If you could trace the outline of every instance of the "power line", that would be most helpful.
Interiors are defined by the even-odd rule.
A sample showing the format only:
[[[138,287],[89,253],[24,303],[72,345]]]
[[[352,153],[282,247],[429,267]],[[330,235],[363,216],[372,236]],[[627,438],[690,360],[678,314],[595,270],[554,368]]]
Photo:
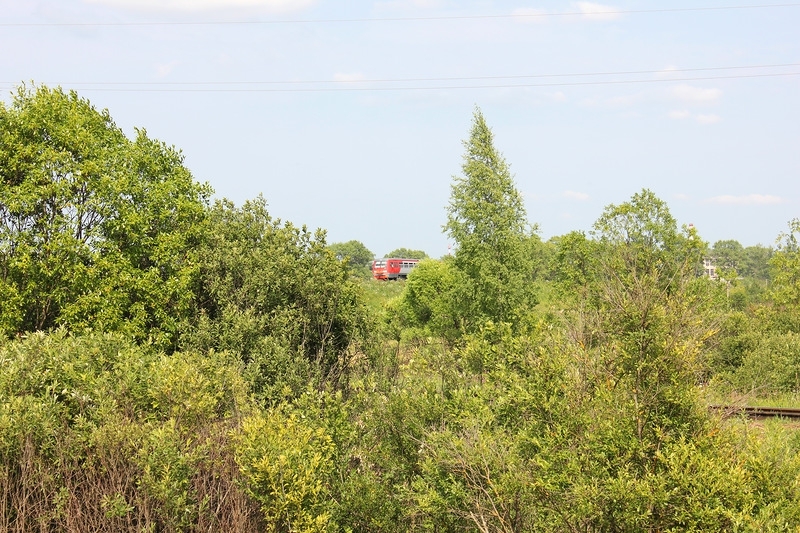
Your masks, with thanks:
[[[135,85],[149,86],[222,85],[298,85],[335,84],[396,83],[425,82],[516,79],[547,78],[613,76],[652,74],[665,74],[714,71],[759,69],[797,67],[800,63],[783,63],[781,64],[766,64],[693,68],[648,70],[611,71],[572,73],[509,75],[485,76],[442,77],[393,78],[322,80],[318,79],[310,80],[217,81],[151,82],[95,82],[83,81],[61,82],[60,85],[70,85],[131,86]],[[674,81],[674,79],[666,79],[663,81]],[[8,84],[13,82],[4,82]]]
[[[493,19],[526,19],[581,16],[592,17],[616,15],[722,11],[776,8],[800,7],[800,3],[783,3],[777,4],[675,8],[624,10],[611,10],[556,12],[529,12],[521,11],[509,14],[487,15],[453,15],[402,17],[382,17],[307,19],[248,20],[221,21],[217,20],[195,21],[154,21],[132,22],[56,22],[46,23],[0,22],[0,27],[110,27],[133,26],[199,26],[222,25],[258,25],[303,24],[353,23],[376,22],[437,21],[447,21]]]
[[[574,82],[509,84],[475,85],[447,85],[384,87],[339,87],[305,88],[300,87],[288,88],[194,88],[190,89],[182,88],[98,88],[86,87],[79,90],[86,92],[128,92],[151,93],[159,92],[166,93],[301,93],[324,92],[364,92],[452,90],[477,89],[521,88],[583,86],[665,83],[735,79],[800,76],[800,71],[796,72],[730,75],[722,76],[692,77],[664,79],[609,80]]]

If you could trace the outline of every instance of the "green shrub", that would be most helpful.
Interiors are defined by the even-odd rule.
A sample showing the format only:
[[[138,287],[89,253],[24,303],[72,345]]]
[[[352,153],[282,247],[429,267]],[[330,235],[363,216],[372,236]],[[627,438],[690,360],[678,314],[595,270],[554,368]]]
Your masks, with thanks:
[[[739,392],[766,395],[784,392],[800,392],[800,334],[792,333],[765,333],[760,337],[757,345],[744,355],[741,366],[730,375],[730,380]]]
[[[278,408],[263,414],[245,419],[236,449],[236,458],[246,482],[247,491],[259,504],[271,531],[277,532],[308,533],[334,530],[331,522],[332,504],[330,497],[330,478],[334,468],[334,443],[325,429],[296,413],[285,413]]]

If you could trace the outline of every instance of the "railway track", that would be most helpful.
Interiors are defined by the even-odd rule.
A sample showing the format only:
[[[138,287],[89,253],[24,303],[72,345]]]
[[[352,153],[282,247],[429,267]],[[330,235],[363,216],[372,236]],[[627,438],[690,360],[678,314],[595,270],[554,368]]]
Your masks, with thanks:
[[[738,406],[722,405],[712,405],[708,408],[713,411],[721,413],[724,417],[739,416],[744,416],[755,419],[774,418],[800,419],[800,408],[761,407]]]

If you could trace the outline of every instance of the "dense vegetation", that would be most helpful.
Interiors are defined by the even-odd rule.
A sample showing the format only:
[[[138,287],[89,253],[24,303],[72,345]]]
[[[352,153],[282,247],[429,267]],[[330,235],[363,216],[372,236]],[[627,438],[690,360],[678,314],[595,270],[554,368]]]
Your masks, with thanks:
[[[646,189],[602,211],[589,234],[574,232],[542,243],[480,110],[465,143],[462,173],[454,179],[445,230],[457,245],[453,256],[438,261],[404,248],[386,255],[423,258],[406,282],[382,283],[366,279],[371,252],[357,241],[327,245],[324,234],[272,218],[262,197],[239,206],[211,199],[209,188],[194,181],[178,152],[138,131],[133,142],[102,112],[74,93],[42,87],[19,90],[10,104],[0,106],[0,531],[269,531],[278,532],[369,531],[796,531],[800,526],[800,437],[790,425],[724,419],[707,409],[710,403],[752,402],[792,404],[800,392],[800,220],[792,220],[774,249],[721,241],[709,247],[693,227],[679,227],[665,202]],[[714,257],[720,277],[703,276],[703,259]]]

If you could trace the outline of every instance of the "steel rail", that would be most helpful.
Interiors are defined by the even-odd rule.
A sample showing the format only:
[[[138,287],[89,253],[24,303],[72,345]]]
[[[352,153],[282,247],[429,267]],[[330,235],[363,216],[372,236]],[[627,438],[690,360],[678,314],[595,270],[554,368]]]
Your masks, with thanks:
[[[721,413],[725,417],[739,416],[739,415],[754,419],[775,418],[800,418],[800,408],[764,407],[741,406],[723,405],[710,405],[709,409],[713,411]]]

